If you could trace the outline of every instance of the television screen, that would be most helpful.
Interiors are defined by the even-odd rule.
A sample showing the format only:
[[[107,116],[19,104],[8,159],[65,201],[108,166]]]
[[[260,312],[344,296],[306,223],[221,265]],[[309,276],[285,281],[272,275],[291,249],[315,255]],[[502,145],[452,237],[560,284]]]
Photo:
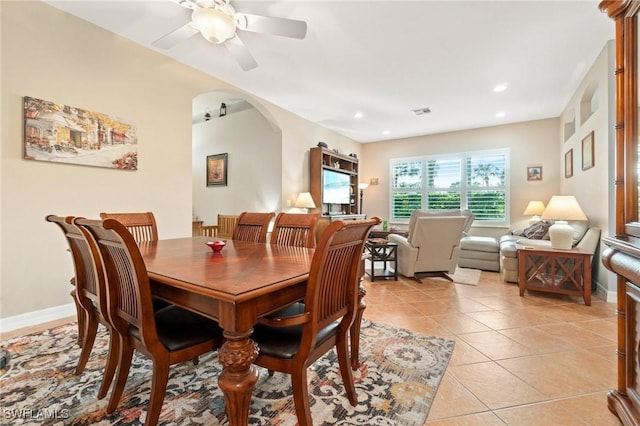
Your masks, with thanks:
[[[323,169],[323,197],[322,202],[326,204],[349,204],[351,198],[350,177],[349,175],[331,170]]]

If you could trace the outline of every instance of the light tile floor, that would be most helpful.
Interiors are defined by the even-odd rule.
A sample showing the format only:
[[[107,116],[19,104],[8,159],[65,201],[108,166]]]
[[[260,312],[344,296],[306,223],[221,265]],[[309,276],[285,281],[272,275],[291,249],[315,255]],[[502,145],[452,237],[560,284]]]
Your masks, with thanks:
[[[367,308],[364,316],[374,321],[386,323],[427,334],[450,338],[456,341],[454,352],[427,420],[427,425],[620,425],[619,421],[607,408],[606,393],[616,387],[616,326],[615,305],[595,296],[589,308],[578,298],[529,291],[521,298],[516,284],[502,282],[498,273],[483,272],[478,286],[454,284],[441,279],[424,278],[421,283],[409,279],[365,281]]]
[[[516,284],[502,282],[498,273],[483,272],[478,286],[453,284],[442,279],[424,278],[421,283],[401,277],[398,281],[363,281],[367,290],[365,318],[428,334],[455,339],[456,346],[426,423],[428,426],[453,425],[584,425],[603,426],[621,424],[607,409],[606,392],[616,387],[616,328],[615,305],[594,296],[591,307],[584,306],[582,299],[527,291],[521,298]],[[76,318],[66,318],[51,323],[0,334],[2,340],[38,331],[71,321]]]

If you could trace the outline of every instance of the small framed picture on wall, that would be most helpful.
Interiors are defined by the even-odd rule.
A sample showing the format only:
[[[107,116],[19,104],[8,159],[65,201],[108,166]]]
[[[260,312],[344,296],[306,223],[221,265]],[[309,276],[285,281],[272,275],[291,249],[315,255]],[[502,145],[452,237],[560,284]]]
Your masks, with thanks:
[[[573,176],[573,149],[569,149],[565,154],[565,166],[564,164],[565,172],[565,178],[569,178]]]
[[[228,153],[223,153],[225,154],[220,154],[207,156],[206,170],[207,172],[207,186],[227,186],[227,167]]]
[[[582,170],[586,170],[594,167],[594,131],[591,131],[582,141]]]
[[[527,169],[527,180],[530,181],[537,181],[542,180],[542,166],[538,165],[536,166],[528,166]]]

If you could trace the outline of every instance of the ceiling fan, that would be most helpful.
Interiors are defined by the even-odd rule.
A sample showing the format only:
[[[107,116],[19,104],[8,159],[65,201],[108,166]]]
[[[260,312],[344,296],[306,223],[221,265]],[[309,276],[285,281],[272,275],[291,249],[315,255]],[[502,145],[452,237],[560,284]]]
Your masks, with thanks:
[[[237,61],[243,70],[247,71],[257,67],[257,63],[239,36],[238,30],[270,34],[299,39],[303,39],[306,35],[307,27],[306,22],[297,20],[236,12],[229,0],[170,0],[175,3],[192,10],[191,21],[179,28],[154,41],[152,45],[164,49],[168,49],[180,42],[198,33],[211,43],[224,45],[230,53]]]

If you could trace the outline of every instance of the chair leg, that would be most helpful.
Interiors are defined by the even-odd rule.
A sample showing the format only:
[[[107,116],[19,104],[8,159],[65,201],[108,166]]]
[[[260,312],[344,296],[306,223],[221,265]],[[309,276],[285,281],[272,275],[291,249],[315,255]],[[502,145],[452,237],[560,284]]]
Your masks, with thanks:
[[[74,288],[70,293],[70,294],[74,302],[75,307],[77,316],[78,331],[78,335],[77,342],[78,346],[82,348],[84,341],[85,332],[86,316],[85,312],[81,305],[78,301],[76,295],[76,291]]]
[[[84,342],[83,342],[80,356],[74,374],[78,375],[82,373],[90,356],[94,343],[97,332],[98,324],[94,315],[93,312],[89,313],[85,311],[86,319],[86,329],[84,333]]]
[[[357,397],[352,372],[349,363],[349,354],[347,342],[347,334],[339,333],[336,339],[336,348],[339,364],[340,371],[349,402],[353,406],[357,406]]]
[[[109,343],[109,348],[107,356],[107,360],[104,371],[103,378],[98,394],[98,399],[103,399],[106,395],[114,377],[118,363],[118,359],[120,351],[120,337],[117,332],[109,327],[110,340]]]
[[[120,340],[118,359],[118,365],[115,383],[106,410],[109,414],[115,411],[122,395],[126,382],[132,361],[134,349],[126,339],[121,337]]]
[[[156,425],[160,415],[165,396],[169,373],[169,363],[167,358],[162,362],[154,361],[154,366],[149,405],[145,422],[145,426]]]
[[[311,416],[307,377],[307,369],[304,365],[299,372],[297,367],[291,374],[291,378],[294,401],[299,426],[312,426],[313,424]]]
[[[366,294],[366,290],[362,284],[360,283],[358,295],[358,308],[356,312],[355,318],[350,330],[351,352],[351,368],[355,371],[360,367],[359,354],[360,332],[363,315],[366,308],[366,301],[363,299]]]

